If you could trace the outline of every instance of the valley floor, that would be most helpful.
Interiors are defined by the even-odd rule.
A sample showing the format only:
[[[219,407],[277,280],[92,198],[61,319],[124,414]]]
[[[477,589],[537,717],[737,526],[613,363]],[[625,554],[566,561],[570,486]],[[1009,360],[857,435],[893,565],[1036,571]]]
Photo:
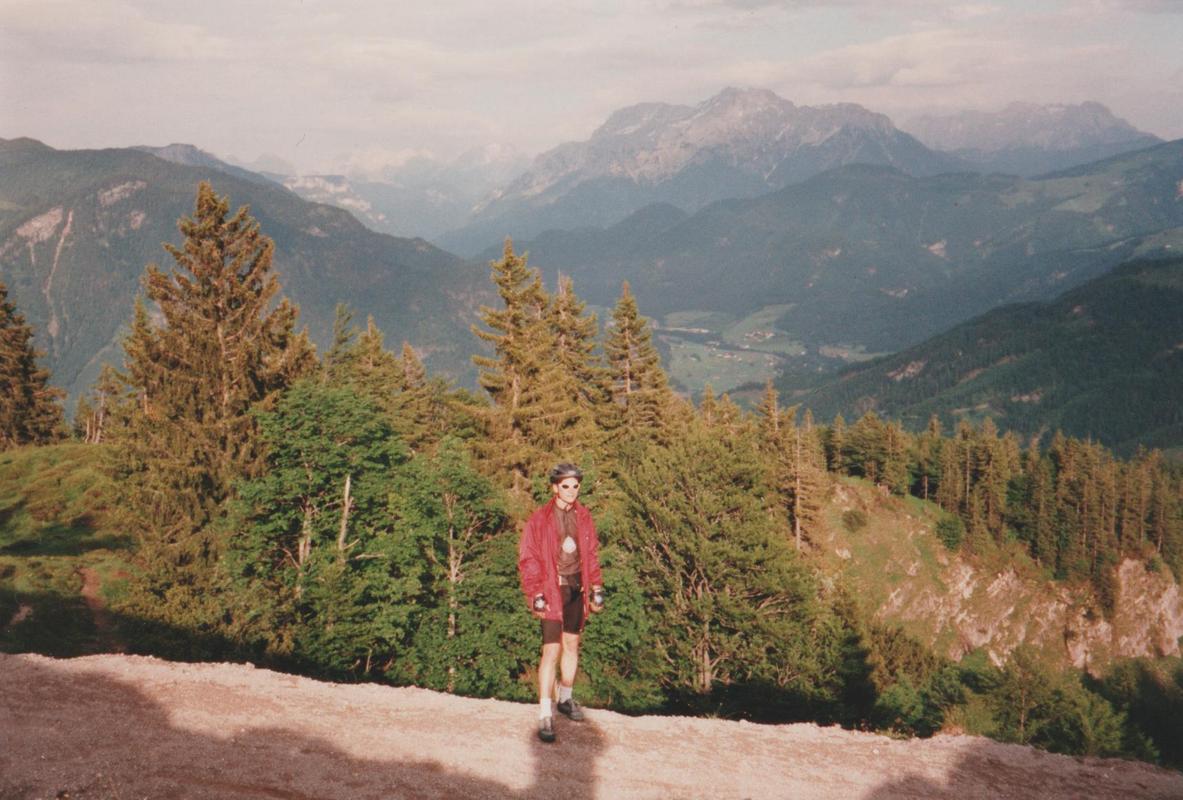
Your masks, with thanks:
[[[593,709],[581,725],[558,719],[559,742],[545,746],[534,737],[535,711],[530,705],[455,697],[419,689],[325,683],[236,664],[178,664],[145,657],[102,655],[63,660],[28,654],[0,656],[0,798],[437,798],[748,798],[992,798],[1183,798],[1183,774],[1136,762],[1067,757],[964,735],[905,741],[807,724],[766,726],[720,720],[629,716]]]

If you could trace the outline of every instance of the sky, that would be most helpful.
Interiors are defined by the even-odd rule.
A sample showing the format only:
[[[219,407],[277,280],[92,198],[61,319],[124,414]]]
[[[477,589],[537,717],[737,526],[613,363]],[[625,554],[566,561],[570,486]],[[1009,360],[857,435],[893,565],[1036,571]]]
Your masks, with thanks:
[[[535,155],[565,141],[585,140],[614,110],[640,102],[699,103],[728,86],[770,89],[801,106],[853,101],[900,121],[919,113],[998,109],[1012,101],[1061,104],[1097,100],[1137,127],[1166,139],[1183,138],[1183,0],[984,0],[978,3],[925,0],[551,0],[438,0],[428,3],[393,0],[0,0],[0,138],[29,136],[63,149],[190,143],[222,157],[281,171],[367,173],[421,154],[450,160],[469,149],[497,144]]]

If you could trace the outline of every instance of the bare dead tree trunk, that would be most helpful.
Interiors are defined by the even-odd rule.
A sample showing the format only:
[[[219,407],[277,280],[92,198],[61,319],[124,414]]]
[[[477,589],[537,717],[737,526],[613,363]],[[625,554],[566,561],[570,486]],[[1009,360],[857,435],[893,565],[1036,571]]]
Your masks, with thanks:
[[[300,537],[297,550],[297,568],[302,569],[310,554],[312,535],[312,509],[311,505],[305,505]]]
[[[802,514],[801,505],[801,475],[802,471],[801,450],[801,434],[799,428],[795,428],[794,452],[795,470],[794,479],[795,483],[794,500],[794,529],[796,550],[801,551],[802,545],[801,518]]]
[[[447,639],[455,639],[457,628],[456,622],[458,607],[458,584],[461,579],[461,554],[457,544],[457,534],[455,520],[455,512],[456,496],[447,492],[444,496],[444,503],[448,520],[448,606]],[[452,693],[455,687],[455,663],[450,663],[448,667],[447,692]]]
[[[348,519],[352,504],[351,491],[351,476],[347,475],[345,480],[343,496],[341,519],[337,541],[337,546],[339,553],[339,558],[343,561],[345,557],[346,547],[346,539],[348,523]]]

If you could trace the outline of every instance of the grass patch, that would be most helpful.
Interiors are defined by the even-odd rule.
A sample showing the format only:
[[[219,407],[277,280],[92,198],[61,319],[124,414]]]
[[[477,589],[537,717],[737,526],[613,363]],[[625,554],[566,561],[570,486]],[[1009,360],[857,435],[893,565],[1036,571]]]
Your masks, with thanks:
[[[722,331],[736,319],[732,316],[722,312],[699,310],[688,310],[668,313],[663,318],[665,329],[676,328],[703,330],[718,333]]]
[[[82,595],[82,569],[94,569],[101,578],[100,595],[112,601],[125,592],[132,542],[123,532],[113,528],[109,518],[111,483],[100,467],[104,449],[75,442],[50,446],[18,448],[0,456],[0,650],[11,652],[33,651],[59,657],[103,650],[104,644],[97,635],[92,614]]]
[[[780,319],[795,307],[795,303],[766,306],[729,326],[723,332],[723,340],[736,347],[747,348],[793,356],[801,356],[806,354],[807,350],[804,344],[776,325]]]
[[[669,346],[670,360],[668,367],[671,378],[688,392],[698,395],[708,383],[717,392],[723,392],[750,383],[762,383],[777,376],[781,358],[770,353],[732,350],[663,334],[662,339]]]

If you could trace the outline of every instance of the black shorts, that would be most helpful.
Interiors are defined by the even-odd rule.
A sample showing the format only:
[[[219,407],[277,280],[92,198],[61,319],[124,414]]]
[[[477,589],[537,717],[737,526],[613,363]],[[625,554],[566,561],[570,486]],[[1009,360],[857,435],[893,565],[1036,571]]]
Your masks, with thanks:
[[[552,644],[561,642],[561,633],[581,633],[583,618],[583,594],[580,586],[560,585],[563,617],[561,624],[558,620],[541,620],[541,627],[543,644]]]

